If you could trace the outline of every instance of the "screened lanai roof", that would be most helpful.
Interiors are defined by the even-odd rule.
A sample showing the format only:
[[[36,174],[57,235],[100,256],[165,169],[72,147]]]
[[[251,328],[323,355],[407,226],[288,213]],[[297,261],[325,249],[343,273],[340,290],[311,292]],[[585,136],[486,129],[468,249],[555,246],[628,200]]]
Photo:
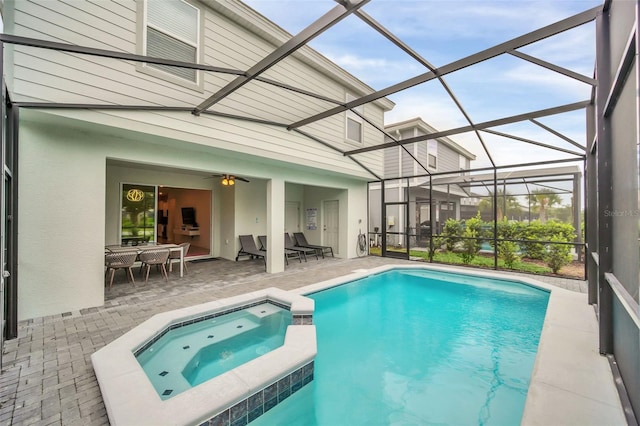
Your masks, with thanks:
[[[478,174],[468,174],[456,176],[434,177],[431,181],[431,186],[442,186],[451,185],[461,189],[469,196],[476,196],[493,195],[494,187],[510,195],[529,195],[533,193],[564,194],[573,194],[575,189],[574,185],[579,183],[582,173],[578,166],[568,166],[538,169],[524,169],[492,173]],[[478,193],[479,189],[484,189],[486,194]],[[419,186],[428,187],[429,181]],[[505,191],[505,187],[510,188]]]
[[[404,146],[445,136],[470,135],[474,141],[468,144],[457,141],[464,149],[484,156],[491,167],[522,166],[530,163],[531,158],[519,156],[517,150],[505,161],[496,161],[496,154],[523,144],[546,151],[545,163],[579,161],[585,159],[586,145],[544,123],[540,119],[582,110],[591,104],[591,99],[577,99],[571,102],[487,120],[474,119],[447,80],[472,67],[480,67],[487,61],[503,58],[520,61],[544,71],[554,73],[592,88],[597,83],[593,78],[524,52],[522,48],[592,22],[603,7],[595,7],[440,66],[435,65],[368,13],[367,6],[377,0],[341,0],[337,2],[327,0],[328,11],[292,37],[278,26],[263,19],[262,27],[253,29],[271,40],[277,47],[269,54],[244,70],[202,63],[188,63],[165,58],[157,58],[95,47],[96,43],[85,46],[4,34],[0,38],[4,44],[28,46],[35,48],[119,60],[151,63],[199,70],[225,78],[226,83],[213,93],[205,93],[193,104],[160,105],[149,99],[136,104],[95,104],[88,95],[85,102],[39,102],[37,93],[11,99],[16,106],[42,109],[51,108],[109,110],[151,110],[181,112],[194,115],[209,114],[274,126],[298,133],[351,159],[376,178],[381,178],[361,164],[357,158],[369,152],[400,145]],[[412,59],[420,72],[414,76],[376,90],[344,72],[306,45],[346,19],[357,19],[385,43],[391,43],[399,53]],[[437,84],[446,94],[466,124],[401,140],[385,132],[381,124],[372,122],[359,112],[358,107],[372,102],[383,103],[389,108],[393,106],[386,97],[427,84]],[[293,55],[340,75],[347,84],[363,94],[352,100],[334,99],[271,76],[270,70],[283,69]],[[361,117],[364,124],[387,136],[389,141],[377,145],[346,149],[314,132],[314,124],[349,110]],[[243,97],[243,90],[252,85],[268,86],[273,93],[269,100],[276,103],[281,92],[285,91],[306,100],[304,108],[284,116],[274,116],[267,104],[241,111],[234,107],[233,97]],[[240,12],[258,14],[237,1],[202,1],[216,10],[237,15],[237,19],[242,20]],[[538,131],[531,136],[512,133],[509,126],[526,123]]]
[[[569,166],[567,167],[559,167],[539,169],[529,169],[510,171],[497,172],[495,175],[495,180],[500,183],[525,183],[534,179],[554,177],[553,181],[558,181],[566,179],[574,179],[577,175],[579,178],[582,174],[581,170],[576,166]],[[446,177],[436,177],[432,179],[432,184],[437,185],[456,184],[462,186],[471,186],[475,184],[493,184],[494,180],[494,173],[487,173],[485,174],[477,174]]]

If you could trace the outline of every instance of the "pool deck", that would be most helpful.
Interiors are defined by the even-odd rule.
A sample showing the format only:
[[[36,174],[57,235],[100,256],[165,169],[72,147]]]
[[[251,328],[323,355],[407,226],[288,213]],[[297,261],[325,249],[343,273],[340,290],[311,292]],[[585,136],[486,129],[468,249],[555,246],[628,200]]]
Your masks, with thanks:
[[[5,342],[0,380],[0,425],[97,425],[110,424],[90,360],[91,354],[155,314],[247,292],[272,287],[290,290],[360,271],[390,264],[413,265],[417,263],[370,256],[351,260],[329,258],[301,263],[292,261],[284,273],[266,274],[261,260],[236,262],[221,260],[189,264],[188,272],[183,279],[174,271],[168,284],[155,273],[147,285],[140,284],[135,288],[119,273],[112,290],[105,290],[106,301],[104,306],[20,322],[18,338]],[[598,354],[597,320],[593,308],[586,303],[586,283],[574,280],[511,274],[532,278],[569,291],[560,291],[548,316],[535,367],[523,423],[529,425],[626,425],[607,359]],[[467,268],[450,268],[470,273],[479,270]]]

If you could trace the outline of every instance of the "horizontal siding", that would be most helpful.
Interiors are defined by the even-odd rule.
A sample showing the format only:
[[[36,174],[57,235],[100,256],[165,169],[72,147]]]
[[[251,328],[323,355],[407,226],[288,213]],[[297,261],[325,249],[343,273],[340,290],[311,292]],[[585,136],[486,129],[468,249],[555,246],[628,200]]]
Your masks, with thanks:
[[[191,89],[136,71],[136,64],[131,62],[17,46],[11,49],[14,72],[9,86],[15,100],[37,100],[47,102],[141,105],[195,106],[236,77],[204,72],[204,93]],[[131,53],[136,53],[136,1],[81,1],[25,0],[15,2],[15,20],[14,33],[18,35]],[[257,82],[252,82],[214,106],[211,110],[263,119],[288,124],[330,108],[333,104]],[[245,70],[273,51],[276,47],[204,6],[205,64]],[[315,142],[300,144],[299,137],[277,137],[271,138],[249,137],[241,130],[241,140],[233,142],[236,149],[257,148],[245,141],[259,142],[261,155],[273,157],[287,156],[295,163],[302,158],[313,158],[315,163],[343,172],[362,169],[350,160]],[[268,71],[265,76],[323,95],[342,102],[348,90],[329,77],[313,69],[294,57],[288,57]],[[383,143],[383,134],[368,124],[364,124],[364,144],[353,144],[345,139],[345,114],[339,114],[301,128],[342,151]],[[382,152],[358,154],[357,159],[378,174],[382,173]],[[197,134],[215,134],[224,139],[219,129],[211,127],[220,123],[204,120],[189,123],[197,129],[182,129]],[[122,127],[134,129],[157,124],[155,118],[161,114],[143,114]],[[377,105],[365,105],[365,115],[377,125],[383,127],[383,112]],[[72,117],[79,112],[67,111],[61,113]]]
[[[420,162],[426,166],[427,164],[427,143],[428,142],[424,141],[420,143],[418,143],[418,153],[417,157]]]
[[[444,144],[439,142],[438,144],[437,165],[438,172],[459,171],[459,154],[448,147]]]
[[[416,174],[414,168],[415,162],[413,158],[415,156],[414,154],[415,144],[404,145],[404,149],[402,149],[402,176],[412,176]]]
[[[60,1],[41,1],[21,0],[15,2],[15,21],[25,28],[40,33],[45,39],[86,46],[135,53],[135,5],[132,1],[133,9],[124,9],[120,4],[108,2],[100,2],[100,6],[111,6],[110,8],[102,7],[96,8],[96,4],[83,1],[76,1],[68,3]]]
[[[384,177],[387,178],[395,177],[399,176],[400,171],[399,166],[399,153],[400,148],[396,147],[393,147],[382,150],[384,151]]]

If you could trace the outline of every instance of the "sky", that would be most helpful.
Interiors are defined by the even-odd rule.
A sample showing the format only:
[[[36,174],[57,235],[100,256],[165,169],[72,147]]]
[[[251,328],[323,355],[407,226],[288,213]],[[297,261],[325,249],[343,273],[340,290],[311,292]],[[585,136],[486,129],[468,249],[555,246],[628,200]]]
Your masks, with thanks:
[[[372,0],[363,7],[365,11],[433,65],[438,67],[600,5],[602,1],[588,0],[486,0]],[[591,86],[508,55],[495,58],[443,77],[474,123],[478,123],[590,99]],[[428,71],[420,64],[393,45],[355,16],[350,16],[310,42],[311,46],[376,90],[381,89]],[[436,79],[388,97],[397,105],[385,115],[385,124],[418,117],[440,130],[466,126],[467,121]],[[591,22],[548,39],[523,47],[520,51],[590,77],[593,73],[595,58],[595,23]],[[334,0],[243,0],[250,6],[292,34],[296,34],[335,6]],[[483,133],[483,139],[495,163],[501,165],[568,158],[567,154]],[[585,112],[580,111],[539,119],[544,124],[580,143],[585,144]],[[576,151],[574,146],[532,123],[526,122],[493,129]],[[450,137],[478,157],[472,167],[483,167],[491,164],[475,133],[467,133]]]

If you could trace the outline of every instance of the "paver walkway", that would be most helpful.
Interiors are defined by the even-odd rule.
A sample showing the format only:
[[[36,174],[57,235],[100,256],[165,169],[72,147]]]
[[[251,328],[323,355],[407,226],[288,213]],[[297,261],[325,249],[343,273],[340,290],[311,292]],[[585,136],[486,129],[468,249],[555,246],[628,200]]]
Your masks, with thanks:
[[[20,322],[18,338],[5,342],[3,350],[3,366],[0,378],[0,425],[101,425],[109,423],[90,359],[91,354],[155,314],[162,312],[269,287],[276,287],[288,290],[344,275],[358,269],[368,269],[387,264],[400,264],[410,262],[371,256],[352,260],[328,258],[300,263],[291,260],[286,271],[276,274],[266,274],[261,260],[236,262],[221,260],[189,263],[187,274],[182,278],[174,271],[168,283],[161,279],[159,273],[150,278],[148,284],[140,283],[135,288],[125,280],[124,273],[119,272],[112,289],[105,291],[105,306]],[[538,279],[573,291],[586,292],[586,284],[581,281],[543,277]]]

